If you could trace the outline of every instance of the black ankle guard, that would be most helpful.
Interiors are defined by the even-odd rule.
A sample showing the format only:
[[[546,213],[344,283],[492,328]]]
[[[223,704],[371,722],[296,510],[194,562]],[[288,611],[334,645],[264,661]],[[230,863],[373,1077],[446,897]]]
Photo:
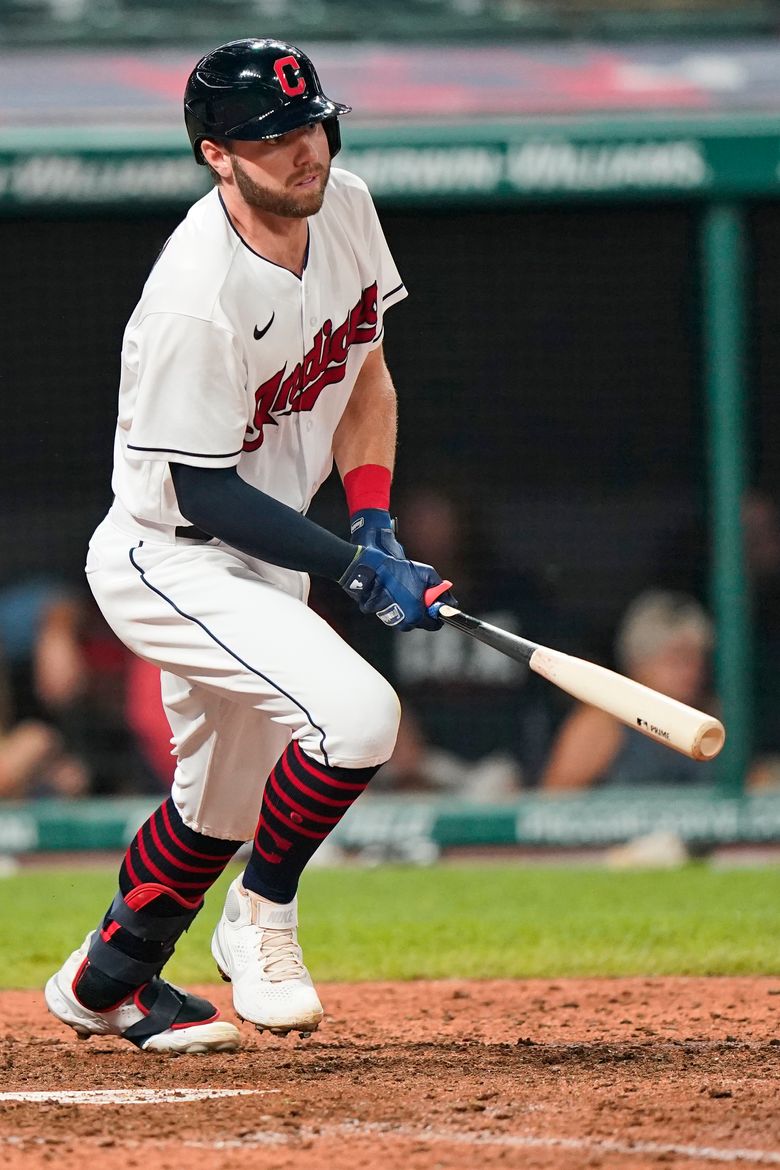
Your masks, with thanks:
[[[138,987],[156,976],[171,956],[179,937],[190,926],[201,906],[177,914],[166,916],[155,914],[156,897],[138,910],[129,907],[121,893],[117,893],[105,917],[102,929],[94,933],[88,952],[88,963],[96,971],[116,981]],[[117,925],[138,941],[161,944],[153,960],[134,957],[110,942],[110,934],[105,938],[112,923]],[[160,897],[167,897],[161,886]],[[172,900],[168,894],[169,905]]]

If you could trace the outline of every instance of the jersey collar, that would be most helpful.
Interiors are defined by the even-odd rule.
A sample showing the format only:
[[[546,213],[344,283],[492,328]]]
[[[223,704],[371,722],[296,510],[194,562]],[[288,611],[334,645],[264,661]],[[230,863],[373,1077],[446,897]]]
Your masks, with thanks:
[[[263,261],[288,273],[298,281],[302,281],[302,275],[306,270],[310,253],[311,237],[310,226],[307,221],[307,239],[301,276],[285,266],[271,260],[251,247],[236,228],[225,204],[220,191],[217,188],[217,196],[228,223],[231,229],[245,248]]]

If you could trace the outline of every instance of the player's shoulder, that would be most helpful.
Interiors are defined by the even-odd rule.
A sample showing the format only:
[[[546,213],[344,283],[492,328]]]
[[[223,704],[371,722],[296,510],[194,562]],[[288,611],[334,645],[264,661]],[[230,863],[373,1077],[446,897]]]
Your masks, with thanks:
[[[233,266],[237,245],[237,238],[231,229],[215,188],[195,203],[164,244],[149,274],[139,307],[146,312],[179,312],[206,317],[210,315]]]
[[[213,189],[194,204],[166,242],[152,270],[152,274],[165,275],[179,271],[190,273],[194,271],[212,278],[231,264],[237,245],[237,238],[230,226],[217,190]]]
[[[318,217],[326,224],[330,224],[336,230],[347,230],[352,237],[363,237],[368,240],[373,237],[377,215],[370,192],[365,182],[357,175],[341,168],[332,168],[323,205]]]
[[[364,180],[355,173],[340,167],[332,167],[330,173],[330,180],[334,187],[341,190],[358,192],[365,196],[370,196],[369,188]]]
[[[364,180],[354,173],[341,168],[333,167],[331,169],[327,192],[332,202],[336,202],[353,207],[358,206],[368,207],[373,206],[373,201],[368,187]]]

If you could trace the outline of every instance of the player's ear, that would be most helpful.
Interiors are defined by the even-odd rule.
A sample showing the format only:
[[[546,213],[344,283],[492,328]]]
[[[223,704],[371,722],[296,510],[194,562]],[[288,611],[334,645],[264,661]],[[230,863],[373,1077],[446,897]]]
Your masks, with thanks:
[[[200,143],[200,148],[206,164],[216,181],[221,181],[231,175],[232,171],[230,159],[230,154],[227,143],[209,139],[203,139]]]

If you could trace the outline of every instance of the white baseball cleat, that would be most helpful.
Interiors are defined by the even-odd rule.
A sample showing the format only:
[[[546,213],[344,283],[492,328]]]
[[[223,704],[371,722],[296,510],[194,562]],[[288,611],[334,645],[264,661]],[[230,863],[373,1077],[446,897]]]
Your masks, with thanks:
[[[234,1007],[239,1018],[278,1035],[285,1035],[294,1030],[305,1036],[318,1028],[323,1016],[322,1006],[302,958],[302,952],[297,940],[297,898],[288,904],[273,903],[250,891],[246,891],[238,877],[229,887],[222,916],[213,934],[211,948],[221,976],[232,983]]]
[[[81,947],[72,953],[57,973],[48,980],[45,989],[45,999],[49,1011],[61,1021],[74,1029],[79,1038],[87,1039],[93,1035],[115,1035],[128,1040],[144,1051],[160,1053],[183,1054],[232,1051],[240,1046],[240,1032],[233,1024],[220,1019],[219,1010],[206,1000],[183,991],[155,976],[120,1002],[104,1011],[92,1011],[79,1001],[75,989],[87,961],[87,954],[92,937],[90,932]]]

